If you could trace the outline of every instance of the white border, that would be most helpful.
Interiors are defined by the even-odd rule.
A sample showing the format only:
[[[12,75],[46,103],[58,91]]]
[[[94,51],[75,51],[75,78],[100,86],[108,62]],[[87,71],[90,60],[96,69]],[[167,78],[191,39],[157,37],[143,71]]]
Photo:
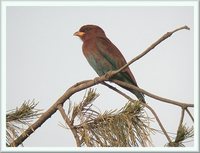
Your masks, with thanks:
[[[100,0],[95,1],[91,1],[77,0],[71,1],[73,0],[69,1],[3,1],[4,6],[194,6],[194,4],[195,2],[191,0],[185,1],[147,1],[130,1],[124,0],[123,2],[121,1],[112,1],[106,0],[98,1]]]
[[[3,6],[3,4],[1,4],[1,36],[1,126],[2,124],[1,129],[1,145],[2,151],[4,147],[3,144],[6,144],[6,132],[2,132],[2,131],[6,131],[6,6]]]
[[[21,151],[28,152],[165,152],[187,152],[198,151],[197,148],[195,150],[194,147],[145,147],[147,148],[141,147],[17,147],[15,148],[8,148],[4,149],[4,151],[13,152],[23,152]]]
[[[1,49],[2,50],[1,55],[1,83],[2,87],[1,94],[1,122],[2,124],[1,131],[6,131],[6,10],[7,6],[190,6],[194,7],[194,51],[195,49],[194,58],[194,69],[196,70],[194,73],[194,80],[198,83],[194,83],[194,101],[196,101],[195,106],[194,112],[195,122],[196,127],[199,127],[199,123],[197,119],[199,117],[198,110],[199,106],[198,91],[199,91],[198,87],[199,83],[198,80],[199,78],[198,73],[199,75],[198,67],[199,55],[198,50],[199,52],[198,44],[199,40],[198,35],[199,33],[198,28],[199,28],[198,21],[199,17],[198,13],[199,11],[198,5],[198,1],[193,1],[190,0],[186,1],[122,1],[64,1],[2,1],[1,6],[2,7],[1,12],[1,33],[2,31],[1,38],[2,42]],[[18,152],[26,151],[31,152],[35,151],[42,152],[65,152],[70,151],[77,152],[81,151],[94,152],[103,152],[116,151],[125,152],[136,151],[157,152],[164,151],[173,152],[171,151],[183,152],[187,151],[189,152],[194,151],[198,151],[199,147],[199,131],[195,128],[195,135],[194,139],[196,140],[193,147],[178,148],[160,147],[151,147],[145,148],[137,147],[129,148],[123,147],[95,148],[97,147],[92,148],[84,147],[80,148],[74,147],[24,147],[10,148],[5,146],[6,140],[6,132],[1,132],[2,137],[1,142],[1,151]]]
[[[195,122],[194,127],[198,127],[198,128],[194,128],[194,140],[198,140],[199,141],[195,141],[194,144],[196,146],[199,148],[200,147],[199,137],[199,106],[200,99],[199,98],[199,66],[200,62],[199,64],[199,13],[198,2],[197,5],[194,6],[194,102],[197,102],[195,103],[194,104],[194,116]]]

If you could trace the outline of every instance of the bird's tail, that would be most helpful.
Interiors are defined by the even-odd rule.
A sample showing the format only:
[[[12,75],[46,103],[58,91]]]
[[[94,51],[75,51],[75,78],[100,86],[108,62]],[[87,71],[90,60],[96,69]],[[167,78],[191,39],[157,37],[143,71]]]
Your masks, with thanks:
[[[125,89],[129,91],[135,95],[138,99],[140,101],[144,103],[146,103],[144,96],[144,94],[140,92],[126,87],[119,85],[120,86]]]
[[[140,91],[131,90],[133,89],[128,89],[129,91],[135,95],[138,99],[140,101],[144,103],[146,103],[144,96],[144,94],[139,92]]]
[[[124,82],[129,83],[138,87],[138,86],[133,76],[132,75],[132,80],[130,76],[131,75],[129,75],[126,73],[121,73],[115,76],[117,80],[123,81]],[[135,95],[138,99],[139,100],[144,103],[146,103],[144,98],[144,94],[138,91],[131,89],[119,84],[116,82],[115,82],[116,84],[129,91]]]

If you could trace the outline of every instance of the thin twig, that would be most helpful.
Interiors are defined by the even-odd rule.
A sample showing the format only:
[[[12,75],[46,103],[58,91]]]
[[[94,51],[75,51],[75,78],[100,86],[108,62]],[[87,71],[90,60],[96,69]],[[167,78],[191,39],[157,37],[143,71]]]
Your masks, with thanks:
[[[123,96],[127,99],[131,101],[133,100],[133,99],[121,91],[111,85],[107,84],[109,83],[103,82],[104,83],[100,83],[115,91]]]
[[[116,74],[120,72],[124,69],[130,65],[134,62],[138,60],[149,52],[153,49],[159,44],[163,41],[168,38],[174,33],[180,30],[187,29],[185,30],[190,30],[190,29],[189,27],[185,25],[186,26],[183,26],[174,30],[170,32],[165,33],[165,34],[150,46],[144,51],[140,54],[134,58],[129,62],[125,65],[116,71],[114,73]]]
[[[158,117],[158,116],[155,112],[149,105],[145,104],[146,107],[152,112],[156,119],[159,125],[167,139],[169,143],[172,142],[168,134],[167,133],[167,132],[161,122],[159,118]]]
[[[184,110],[182,107],[181,116],[178,129],[182,126],[183,121],[185,112],[185,108]]]
[[[131,84],[118,80],[112,80],[112,82],[113,82],[121,86],[122,86],[138,91],[144,94],[149,96],[150,97],[158,100],[161,101],[171,104],[179,106],[183,108],[192,107],[194,107],[194,104],[189,104],[176,101],[161,97],[146,91],[147,90],[145,90],[141,88],[139,88]]]
[[[194,122],[194,119],[192,115],[188,109],[187,107],[186,110],[186,111],[189,115],[193,122]]]
[[[69,127],[73,134],[76,141],[77,146],[80,147],[81,147],[81,143],[78,135],[76,130],[71,123],[70,119],[69,118],[66,114],[64,109],[63,108],[61,104],[57,106],[57,107],[61,114],[66,123]]]

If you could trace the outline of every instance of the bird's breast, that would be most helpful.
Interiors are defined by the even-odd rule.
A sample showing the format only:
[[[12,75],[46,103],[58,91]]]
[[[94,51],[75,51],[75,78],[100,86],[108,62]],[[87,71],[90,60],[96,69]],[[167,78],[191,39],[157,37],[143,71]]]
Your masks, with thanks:
[[[91,66],[96,72],[97,74],[101,76],[101,75],[105,75],[104,74],[112,69],[110,63],[103,57],[101,53],[98,49],[95,43],[96,42],[90,42],[90,43],[86,41],[83,45],[82,47],[83,53],[86,58],[88,62]]]
[[[94,50],[96,47],[95,41],[92,39],[91,39],[84,41],[84,42],[82,46],[83,54],[85,55],[92,54],[93,51],[94,53]]]

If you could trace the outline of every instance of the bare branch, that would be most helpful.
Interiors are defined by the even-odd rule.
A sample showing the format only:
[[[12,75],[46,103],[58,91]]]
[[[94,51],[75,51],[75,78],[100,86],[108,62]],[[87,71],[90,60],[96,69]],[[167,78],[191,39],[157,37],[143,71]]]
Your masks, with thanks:
[[[76,141],[77,146],[80,147],[81,147],[81,143],[78,135],[76,130],[72,124],[70,120],[66,114],[64,109],[63,108],[61,104],[60,103],[57,107],[61,114],[66,123],[69,127],[73,134]]]
[[[189,115],[193,122],[194,122],[194,119],[192,115],[188,109],[187,107],[186,110],[186,111]]]
[[[114,87],[105,82],[102,83],[102,84],[115,91],[121,95],[123,96],[130,101],[133,101],[133,99],[121,91]]]
[[[169,142],[170,144],[171,140],[168,134],[167,133],[167,132],[161,122],[159,118],[158,117],[158,116],[155,112],[149,105],[145,104],[146,107],[152,112],[156,119],[158,123],[164,134]]]
[[[177,128],[180,128],[182,126],[185,112],[185,109],[182,108],[180,121],[179,123],[179,127]]]
[[[113,80],[111,81],[117,84],[128,88],[133,89],[142,93],[149,96],[150,97],[158,100],[161,101],[171,104],[179,106],[183,108],[192,107],[194,107],[194,104],[189,104],[176,101],[161,97],[146,91],[143,89],[137,87],[131,84],[126,83],[118,80]]]
[[[187,26],[183,26],[183,27],[178,28],[170,32],[168,32],[165,34],[150,46],[144,51],[140,54],[134,58],[132,60],[122,67],[114,72],[114,74],[116,74],[120,72],[124,69],[130,65],[134,62],[140,59],[141,58],[153,49],[159,44],[163,41],[168,38],[174,33],[180,30],[187,29],[185,30],[189,30],[191,29]]]

